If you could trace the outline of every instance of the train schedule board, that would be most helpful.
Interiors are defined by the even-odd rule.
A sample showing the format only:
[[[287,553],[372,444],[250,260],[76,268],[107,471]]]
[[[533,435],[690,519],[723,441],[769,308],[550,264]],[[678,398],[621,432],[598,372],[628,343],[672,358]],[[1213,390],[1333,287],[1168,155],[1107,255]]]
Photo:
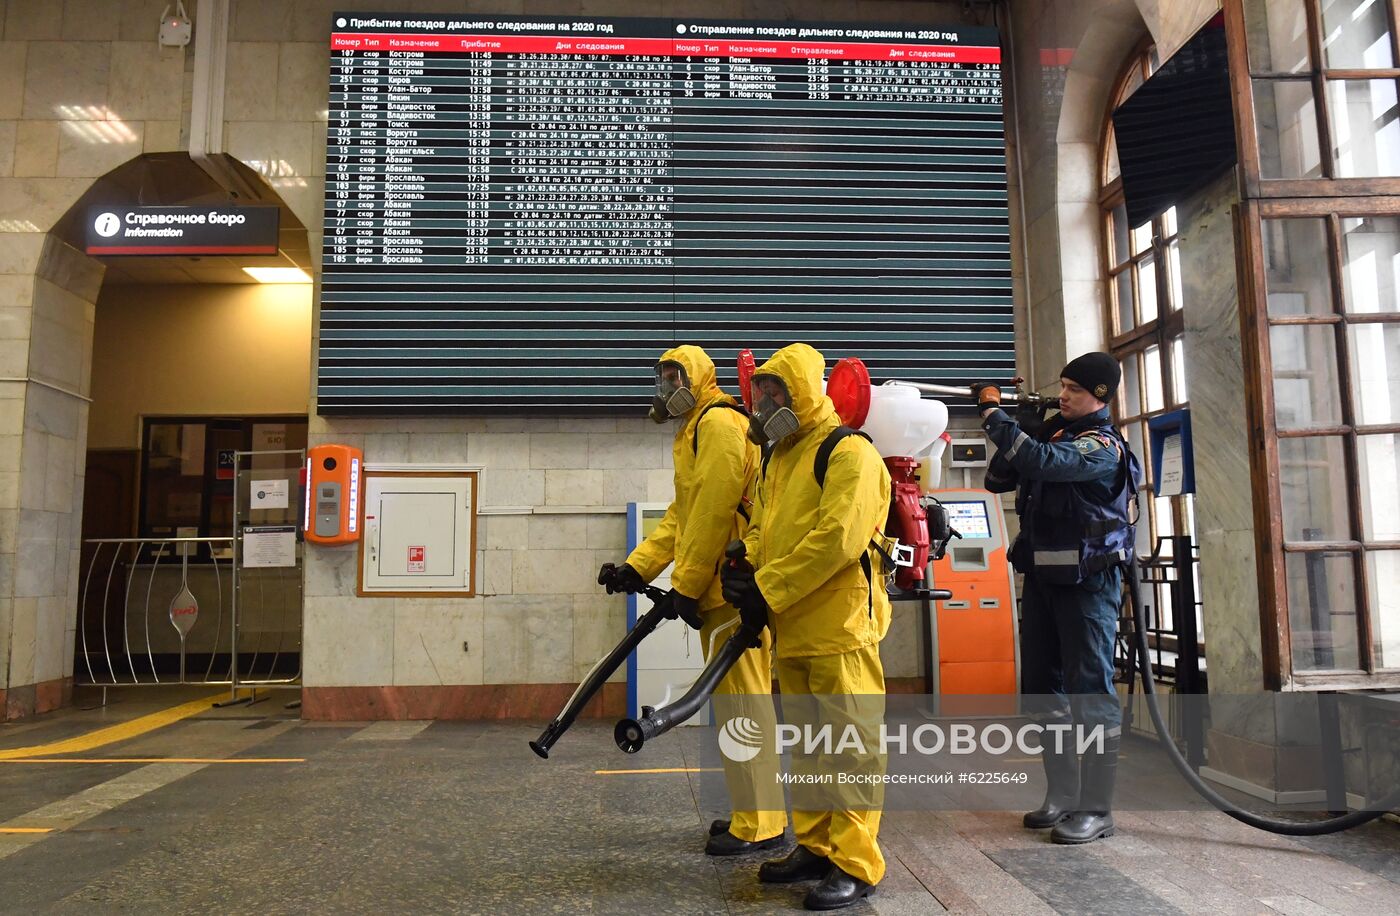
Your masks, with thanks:
[[[830,359],[860,355],[875,377],[949,381],[1012,375],[1014,348],[999,41],[994,29],[702,20],[462,17],[358,13],[333,14],[317,382],[320,414],[640,414],[648,403],[656,356],[675,343],[698,343],[715,356],[722,383],[734,391],[736,351],[750,347],[760,359],[793,340],[811,343]]]

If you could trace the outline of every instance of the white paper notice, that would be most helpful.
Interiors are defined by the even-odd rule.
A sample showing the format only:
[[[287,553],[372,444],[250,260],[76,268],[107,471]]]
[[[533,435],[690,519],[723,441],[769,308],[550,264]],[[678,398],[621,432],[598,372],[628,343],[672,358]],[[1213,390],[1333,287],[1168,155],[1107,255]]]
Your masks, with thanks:
[[[1166,436],[1163,440],[1163,446],[1159,485],[1157,495],[1162,496],[1181,495],[1182,491],[1184,465],[1183,461],[1182,438],[1179,432]]]
[[[284,509],[288,507],[288,479],[273,479],[271,480],[253,480],[250,485],[250,508],[254,510],[279,509]]]
[[[258,528],[246,527],[244,531],[242,546],[242,567],[247,568],[261,568],[292,567],[296,566],[296,538],[295,527]]]

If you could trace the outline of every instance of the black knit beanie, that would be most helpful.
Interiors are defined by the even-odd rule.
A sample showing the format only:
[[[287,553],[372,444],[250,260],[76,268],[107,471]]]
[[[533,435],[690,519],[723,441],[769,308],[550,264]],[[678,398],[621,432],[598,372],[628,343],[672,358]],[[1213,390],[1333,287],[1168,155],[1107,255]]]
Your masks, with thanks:
[[[1080,356],[1069,362],[1060,373],[1060,377],[1070,379],[1078,384],[1100,401],[1107,402],[1113,398],[1121,379],[1121,368],[1117,360],[1110,354],[1103,352],[1091,352]]]

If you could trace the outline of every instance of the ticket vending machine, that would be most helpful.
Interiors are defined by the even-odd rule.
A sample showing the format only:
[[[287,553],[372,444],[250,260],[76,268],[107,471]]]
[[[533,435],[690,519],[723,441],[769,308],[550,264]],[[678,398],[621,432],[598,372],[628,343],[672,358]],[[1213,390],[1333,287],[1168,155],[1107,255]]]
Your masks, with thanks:
[[[951,541],[943,558],[934,562],[933,580],[939,588],[951,590],[953,598],[934,602],[933,623],[929,630],[932,679],[931,690],[945,714],[950,712],[949,696],[1007,697],[1007,702],[979,703],[979,709],[962,711],[994,714],[1016,712],[1019,664],[1018,626],[1013,576],[1007,561],[1008,538],[1000,496],[984,490],[948,489],[932,493],[948,509],[951,525],[962,537]]]

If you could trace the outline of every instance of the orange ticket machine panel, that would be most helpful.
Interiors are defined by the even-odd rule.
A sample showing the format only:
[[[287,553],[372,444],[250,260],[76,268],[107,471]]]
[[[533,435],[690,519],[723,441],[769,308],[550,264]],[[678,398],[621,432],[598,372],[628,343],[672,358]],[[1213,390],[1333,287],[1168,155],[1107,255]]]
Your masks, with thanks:
[[[308,478],[305,535],[307,541],[324,545],[342,545],[354,542],[359,539],[361,473],[363,457],[359,449],[347,445],[325,444],[310,448],[307,453]]]
[[[945,557],[934,562],[933,581],[938,588],[951,590],[953,598],[934,602],[934,625],[929,628],[933,677],[932,692],[946,709],[948,696],[1007,696],[1010,700],[1007,711],[1014,713],[1018,688],[1019,645],[1013,574],[1007,561],[1008,539],[1000,496],[984,490],[947,489],[932,493],[948,510],[952,527],[962,535],[949,543]]]

